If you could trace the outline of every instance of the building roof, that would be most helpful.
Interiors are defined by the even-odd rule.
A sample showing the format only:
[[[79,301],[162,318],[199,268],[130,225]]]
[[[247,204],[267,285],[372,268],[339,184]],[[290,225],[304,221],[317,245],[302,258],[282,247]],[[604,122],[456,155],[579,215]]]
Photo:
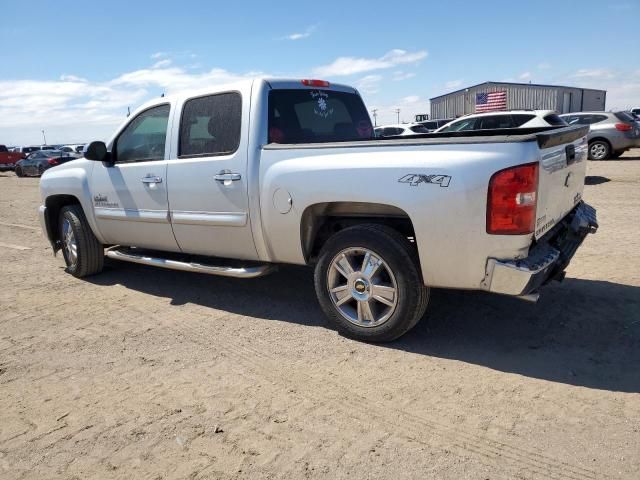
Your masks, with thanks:
[[[444,94],[433,97],[430,98],[430,101],[443,97],[465,91],[472,88],[478,87],[484,85],[512,85],[530,87],[562,88],[569,88],[583,90],[591,90],[595,91],[606,92],[606,90],[587,88],[572,86],[559,85],[539,84],[526,83],[508,82],[503,82],[487,81],[477,84],[463,88]]]

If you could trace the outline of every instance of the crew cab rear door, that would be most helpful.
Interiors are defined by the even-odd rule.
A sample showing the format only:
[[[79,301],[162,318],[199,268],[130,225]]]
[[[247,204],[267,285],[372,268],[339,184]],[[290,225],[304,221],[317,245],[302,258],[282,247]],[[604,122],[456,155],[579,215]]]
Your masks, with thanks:
[[[111,151],[114,160],[113,164],[97,163],[92,170],[90,187],[96,222],[103,237],[107,243],[172,251],[179,250],[173,234],[168,214],[167,185],[167,134],[171,107],[166,103],[151,107],[137,114],[118,134],[112,144]]]
[[[537,135],[540,149],[540,161],[535,236],[536,240],[541,237],[570,212],[581,199],[585,180],[587,157],[587,141],[588,127],[572,127]]]
[[[219,93],[186,98],[174,116],[174,139],[168,168],[169,188],[168,193],[173,231],[180,248],[187,253],[249,260],[258,258],[251,230],[249,216],[248,183],[249,179],[247,173],[250,100],[248,88],[243,91],[223,91]]]

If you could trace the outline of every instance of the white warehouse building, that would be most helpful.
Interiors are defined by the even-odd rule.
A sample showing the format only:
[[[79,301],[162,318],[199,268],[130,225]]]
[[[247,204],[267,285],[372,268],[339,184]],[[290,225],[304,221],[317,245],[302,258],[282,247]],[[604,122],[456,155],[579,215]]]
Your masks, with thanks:
[[[583,111],[605,111],[606,91],[584,88],[523,83],[497,82],[489,81],[429,99],[431,119],[455,118],[467,114],[475,113],[478,102],[486,101],[486,94],[494,92],[505,92],[506,100],[503,110],[524,109],[543,109],[554,110],[560,113],[565,113]]]

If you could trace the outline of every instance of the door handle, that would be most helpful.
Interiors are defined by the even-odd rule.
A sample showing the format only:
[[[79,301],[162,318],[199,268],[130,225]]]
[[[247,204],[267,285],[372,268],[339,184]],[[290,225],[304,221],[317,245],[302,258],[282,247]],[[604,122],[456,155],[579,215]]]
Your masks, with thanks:
[[[241,174],[237,173],[225,172],[220,172],[214,176],[214,180],[221,182],[226,182],[225,183],[233,181],[237,181],[241,180]]]
[[[147,175],[149,176],[144,177],[141,179],[142,183],[147,184],[151,184],[162,183],[162,178],[157,176]]]

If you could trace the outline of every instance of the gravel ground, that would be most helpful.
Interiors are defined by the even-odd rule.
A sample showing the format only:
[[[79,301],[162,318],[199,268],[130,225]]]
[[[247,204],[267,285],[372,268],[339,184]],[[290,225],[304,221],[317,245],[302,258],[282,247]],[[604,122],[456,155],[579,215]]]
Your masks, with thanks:
[[[54,258],[37,224],[38,179],[19,179],[11,173],[0,174],[0,473],[1,479],[86,478],[344,479],[563,479],[640,478],[640,149],[612,162],[589,162],[585,199],[598,209],[601,230],[588,238],[570,266],[565,282],[546,287],[538,304],[475,292],[434,290],[428,314],[414,330],[398,342],[382,346],[351,342],[327,327],[314,297],[311,269],[283,267],[274,275],[254,280],[233,280],[108,261],[104,274],[80,281],[65,273],[61,257]]]

